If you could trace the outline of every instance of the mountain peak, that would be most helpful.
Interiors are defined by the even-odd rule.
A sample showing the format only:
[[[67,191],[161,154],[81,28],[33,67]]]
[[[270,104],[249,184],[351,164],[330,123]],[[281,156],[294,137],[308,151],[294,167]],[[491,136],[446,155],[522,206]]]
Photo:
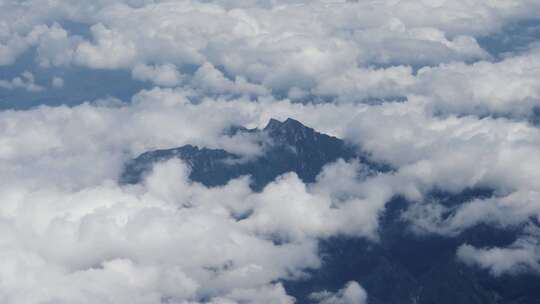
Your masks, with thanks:
[[[291,126],[298,127],[308,128],[299,121],[291,118],[287,118],[283,123],[283,125],[287,126]]]
[[[275,129],[280,128],[283,123],[277,119],[271,118],[264,129],[262,130],[271,130]]]
[[[230,162],[230,160],[238,160],[241,156],[218,149],[198,148],[194,146],[185,146],[171,149],[148,151],[127,163],[122,176],[122,180],[127,183],[138,183],[143,177],[145,172],[151,169],[154,163],[173,158],[179,158],[190,164],[192,170],[190,175],[191,179],[209,186],[223,185],[232,179],[245,175],[251,175],[253,180],[252,188],[259,191],[278,176],[287,172],[294,172],[306,183],[313,183],[325,164],[335,161],[340,158],[346,160],[363,157],[352,147],[347,145],[343,140],[318,132],[294,119],[289,118],[282,122],[271,118],[264,130],[238,127],[232,129],[232,133],[240,132],[261,133],[260,138],[266,141],[265,154],[244,162]]]
[[[266,126],[263,130],[266,131],[283,131],[304,130],[312,130],[312,129],[306,126],[299,121],[291,118],[287,118],[286,120],[282,122],[273,118],[271,118]]]

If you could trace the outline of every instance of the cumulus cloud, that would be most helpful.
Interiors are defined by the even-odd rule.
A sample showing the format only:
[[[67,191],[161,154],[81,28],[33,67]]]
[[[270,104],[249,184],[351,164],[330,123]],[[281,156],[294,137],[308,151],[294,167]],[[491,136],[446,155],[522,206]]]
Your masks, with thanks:
[[[480,118],[472,116],[459,117],[451,115],[440,116],[432,114],[430,100],[413,96],[405,103],[391,103],[370,107],[350,120],[344,132],[351,141],[355,141],[368,151],[377,159],[393,164],[397,169],[392,173],[379,176],[373,180],[376,189],[387,188],[390,193],[403,195],[414,203],[406,208],[401,217],[419,234],[433,233],[449,237],[454,237],[480,224],[506,229],[519,227],[533,219],[537,220],[539,213],[537,175],[539,160],[537,154],[539,136],[538,129],[525,123],[502,118]],[[424,195],[435,189],[445,191],[450,194],[457,194],[467,189],[493,189],[492,197],[474,199],[450,206]]]
[[[278,288],[269,286],[274,280],[289,276],[292,265],[297,265],[295,275],[301,276],[303,268],[318,267],[317,239],[337,235],[361,236],[377,240],[378,217],[384,210],[385,203],[396,193],[420,200],[424,193],[436,186],[456,193],[468,187],[487,186],[505,190],[507,195],[536,191],[535,170],[527,166],[514,166],[527,159],[530,165],[536,161],[538,130],[525,124],[504,119],[481,119],[470,117],[433,117],[423,98],[411,98],[407,103],[388,103],[376,106],[344,104],[300,104],[270,99],[203,100],[194,104],[188,100],[194,92],[181,89],[155,89],[137,94],[130,105],[106,107],[99,103],[68,107],[42,107],[26,111],[7,111],[0,114],[2,126],[0,157],[4,169],[2,195],[9,203],[3,204],[7,232],[17,228],[10,221],[24,222],[21,240],[30,240],[23,248],[30,255],[37,253],[48,268],[53,263],[68,273],[98,267],[111,259],[136,267],[156,266],[158,273],[170,266],[202,265],[203,270],[182,273],[197,286],[206,286],[185,298],[201,299],[201,294],[225,299],[235,289]],[[123,188],[116,185],[115,181],[126,159],[146,150],[179,146],[187,143],[223,148],[238,153],[252,154],[260,153],[250,138],[233,138],[223,135],[223,130],[233,124],[254,127],[263,127],[271,116],[280,119],[294,117],[333,135],[343,136],[359,144],[375,158],[392,164],[398,170],[374,175],[358,163],[339,162],[326,166],[315,184],[306,186],[293,174],[282,176],[259,194],[252,194],[245,179],[238,180],[223,188],[211,189],[187,181],[187,174],[182,165],[172,163],[159,166],[141,187]],[[446,220],[452,222],[448,231],[454,233],[490,218],[492,224],[498,218],[519,223],[536,212],[534,198],[529,206],[516,199],[501,206],[496,202],[479,205],[493,211],[471,212],[467,204]],[[284,256],[272,265],[257,260],[246,263],[252,256],[237,256],[232,246],[230,254],[215,262],[186,260],[184,264],[166,253],[185,252],[193,241],[208,246],[219,243],[220,252],[188,251],[187,256],[218,255],[232,239],[242,248],[260,248],[259,256]],[[431,217],[410,217],[416,225],[433,218],[429,224],[432,232],[444,231],[446,222],[437,221],[437,210],[428,210]],[[484,162],[479,162],[494,146],[499,153]],[[240,233],[239,240],[219,233],[225,231]],[[59,245],[51,248],[44,240],[56,238]],[[224,275],[210,281],[210,270]],[[276,239],[288,245],[274,248]],[[18,248],[22,245],[11,243],[6,248]],[[100,251],[91,250],[98,243]]]
[[[6,24],[8,19],[19,17],[16,12],[8,10],[2,13],[15,13],[6,18],[1,25],[0,44],[0,65],[10,65],[14,63],[20,55],[32,47],[36,47],[37,53],[37,59],[40,64],[44,66],[58,65],[70,63],[72,58],[72,49],[80,39],[78,36],[70,37],[68,32],[55,22],[50,25],[30,22],[23,30],[19,31],[10,27],[23,23],[20,20],[14,24]]]
[[[458,234],[481,223],[495,226],[503,228],[511,228],[527,222],[532,218],[538,218],[540,205],[538,202],[539,192],[536,190],[518,190],[507,195],[484,199],[476,199],[453,208],[446,207],[436,202],[430,201],[415,205],[402,215],[404,218],[410,221],[414,224],[416,229],[444,235],[453,236]]]
[[[248,303],[253,303],[272,304],[276,303],[281,304],[291,304],[295,303],[295,299],[287,295],[282,285],[280,284],[275,284],[256,289],[242,290],[234,290],[230,293],[223,297],[219,297],[212,299],[212,304],[225,304]]]
[[[310,298],[320,304],[363,304],[367,303],[367,295],[365,291],[357,282],[351,281],[342,289],[335,293],[330,292],[326,291],[314,293],[310,295]]]
[[[195,88],[199,89],[208,94],[229,95],[263,96],[268,95],[269,91],[264,86],[250,83],[242,76],[236,76],[234,81],[225,77],[225,75],[211,64],[205,62],[195,73],[191,81],[191,85]]]
[[[53,88],[57,88],[58,89],[63,87],[64,85],[64,79],[60,77],[53,77],[52,82],[52,84],[51,82]]]
[[[394,99],[401,100],[409,94],[422,94],[432,97],[435,110],[463,114],[527,116],[538,100],[534,68],[539,59],[530,56],[493,63],[489,55],[476,41],[477,37],[495,32],[505,25],[529,18],[537,5],[534,1],[514,1],[472,4],[468,1],[388,1],[374,3],[358,1],[315,1],[308,3],[301,1],[223,1],[203,2],[103,1],[91,5],[80,2],[52,3],[36,1],[4,4],[9,13],[3,13],[0,47],[4,64],[13,63],[18,56],[30,48],[36,47],[36,60],[44,67],[75,65],[96,69],[131,69],[133,78],[164,86],[174,87],[182,84],[213,95],[237,96],[241,95],[285,97],[298,101],[315,100],[335,100],[351,102],[369,102]],[[87,35],[71,30],[69,24],[76,24],[87,29]],[[411,67],[418,68],[428,65],[416,75]]]
[[[537,129],[522,122],[515,122],[507,119],[482,118],[471,116],[458,117],[451,115],[447,117],[433,116],[429,101],[424,98],[411,96],[407,103],[389,103],[372,107],[359,113],[354,119],[349,121],[346,137],[358,143],[373,154],[375,158],[394,164],[404,174],[415,174],[419,181],[433,184],[445,190],[456,191],[462,188],[492,185],[497,188],[511,190],[522,186],[535,187],[527,178],[535,176],[535,171],[526,166],[513,166],[526,159],[532,164],[536,163],[535,148],[538,144],[540,134]],[[384,126],[376,123],[384,121]],[[496,154],[488,152],[496,150]]]
[[[252,193],[245,178],[234,180],[225,186],[211,189],[188,181],[188,168],[178,161],[174,160],[157,165],[142,185],[122,187],[110,182],[74,191],[44,187],[33,189],[10,185],[2,185],[0,193],[10,200],[0,208],[3,223],[1,233],[10,236],[2,242],[3,254],[1,266],[11,270],[2,274],[3,291],[0,296],[7,303],[23,301],[89,303],[97,297],[118,303],[131,303],[133,294],[137,295],[137,303],[160,303],[164,298],[174,301],[190,300],[197,301],[207,298],[215,298],[212,303],[260,302],[267,303],[293,303],[292,298],[285,293],[281,285],[271,283],[278,279],[293,279],[303,277],[303,270],[320,266],[317,248],[317,238],[337,232],[363,213],[360,201],[355,209],[330,205],[330,197],[315,194],[294,175],[289,174],[277,179],[260,193]],[[317,298],[322,303],[364,303],[366,293],[355,283],[351,283],[336,295],[320,294]],[[50,240],[54,240],[54,246],[50,246]]]
[[[76,47],[75,54],[75,61],[80,64],[93,68],[112,69],[126,67],[134,63],[137,52],[133,42],[129,41],[122,33],[114,29],[107,28],[103,24],[99,23],[91,27],[91,30],[95,43],[83,42]]]
[[[514,228],[539,218],[540,130],[524,121],[539,104],[539,51],[533,47],[496,62],[477,42],[477,37],[494,33],[507,24],[534,17],[540,6],[535,0],[488,1],[305,1],[295,0],[145,1],[0,1],[0,66],[12,65],[27,52],[35,57],[36,70],[51,70],[58,76],[63,69],[126,71],[134,78],[156,87],[136,93],[130,101],[107,97],[75,106],[39,107],[23,111],[0,111],[0,303],[92,303],[96,301],[126,303],[295,303],[280,281],[300,279],[321,265],[317,241],[334,236],[363,237],[377,243],[379,219],[391,197],[402,195],[412,202],[401,216],[415,231],[453,237],[478,224]],[[221,187],[211,188],[189,181],[189,169],[179,160],[158,164],[140,185],[122,186],[116,182],[125,161],[145,151],[191,144],[224,150],[253,158],[265,152],[252,135],[224,135],[228,126],[262,127],[272,118],[283,120],[291,116],[320,131],[344,138],[360,147],[371,160],[387,163],[392,170],[376,173],[357,161],[328,163],[313,184],[306,185],[292,172],[279,177],[258,194],[249,190],[249,177],[241,177]],[[456,256],[469,266],[485,269],[495,276],[539,270],[537,235],[526,231],[510,247],[478,248],[463,243]],[[318,304],[367,303],[367,292],[355,281],[335,292],[320,291],[309,298]],[[473,188],[492,188],[495,195],[449,207],[425,197],[434,188],[455,194]],[[37,93],[44,90],[31,69],[12,79],[0,80],[0,89],[21,89]],[[51,87],[69,89],[63,78],[52,76]]]
[[[495,114],[500,115],[508,114],[512,116],[526,116],[530,114],[533,108],[540,105],[540,88],[537,81],[540,61],[539,52],[532,51],[523,55],[508,58],[496,63],[480,62],[470,65],[463,63],[454,63],[431,68],[427,67],[421,69],[418,73],[414,91],[432,98],[434,108],[441,113],[465,113],[481,115]]]
[[[535,2],[512,1],[508,6],[497,3],[474,4],[464,1],[418,2],[389,0],[378,3],[345,1],[329,2],[276,1],[271,3],[257,1],[173,2],[101,1],[93,6],[77,2],[53,3],[30,2],[24,7],[11,2],[9,9],[25,21],[27,26],[7,23],[14,17],[6,14],[5,35],[5,63],[12,63],[19,54],[33,46],[37,46],[39,63],[44,66],[61,66],[69,63],[97,69],[131,69],[134,78],[152,81],[158,85],[173,86],[178,84],[178,74],[170,68],[175,65],[183,72],[191,73],[194,66],[199,69],[194,84],[214,93],[260,95],[269,93],[301,100],[318,96],[346,99],[386,98],[404,95],[413,78],[407,66],[435,65],[457,61],[490,60],[489,55],[478,45],[475,36],[495,31],[506,23],[528,18]],[[89,27],[89,37],[83,37],[69,32],[56,22],[74,22]],[[404,65],[375,70],[372,66],[383,66]]]
[[[217,101],[208,99],[195,104],[190,101],[191,91],[164,89],[155,89],[150,91],[144,91],[137,95],[129,106],[112,107],[100,102],[72,107],[42,107],[26,111],[8,111],[0,113],[2,128],[2,145],[0,156],[5,173],[0,178],[6,181],[15,176],[23,177],[27,181],[52,182],[58,185],[70,185],[78,187],[96,183],[104,179],[114,179],[121,168],[123,160],[148,150],[181,146],[188,143],[215,148],[224,148],[232,152],[248,155],[261,152],[251,137],[229,137],[223,135],[223,130],[232,125],[245,125],[249,127],[263,127],[271,117],[283,119],[298,113],[298,118],[306,117],[306,123],[325,120],[323,130],[335,134],[334,116],[353,115],[356,108],[352,106],[338,107],[334,105],[305,106],[287,101],[276,102],[272,98],[253,102],[249,99],[238,99],[234,101],[221,100]],[[312,115],[321,109],[328,109],[327,113],[320,117]],[[54,157],[42,157],[46,155],[54,155]],[[92,163],[93,167],[88,167],[87,163]]]
[[[300,239],[296,242],[277,245],[269,239],[252,232],[240,221],[235,220],[228,205],[239,206],[243,197],[251,195],[246,180],[237,181],[223,188],[211,190],[188,181],[185,166],[172,162],[158,166],[143,187],[121,188],[110,183],[74,192],[68,192],[46,188],[12,193],[16,201],[11,201],[14,205],[2,207],[3,233],[12,233],[15,237],[2,241],[3,255],[2,267],[11,271],[2,271],[2,297],[6,303],[55,301],[62,302],[89,303],[97,297],[118,303],[132,303],[134,293],[139,303],[160,303],[164,298],[172,301],[199,300],[216,296],[234,299],[267,298],[288,298],[280,286],[266,285],[279,278],[293,278],[302,274],[302,269],[317,267],[319,262],[316,251],[316,243],[310,238]],[[251,290],[267,290],[268,296]],[[294,206],[295,195],[291,193],[289,200]],[[14,192],[18,190],[3,187],[3,190]],[[48,240],[55,240],[53,247]]]
[[[514,275],[525,273],[540,273],[540,248],[536,237],[523,238],[518,240],[508,248],[476,248],[470,245],[466,244],[459,247],[457,253],[457,257],[467,265],[474,266],[487,270],[493,275],[498,277],[505,274]]]
[[[63,66],[71,64],[75,55],[74,49],[77,44],[82,42],[82,38],[76,35],[72,35],[65,29],[57,23],[55,23],[51,26],[42,25],[36,27],[33,32],[39,33],[36,43],[36,59],[40,66],[48,68],[58,66]]]
[[[165,89],[140,93],[130,106],[107,107],[99,103],[68,107],[42,107],[25,111],[3,111],[0,120],[3,126],[1,160],[4,171],[0,195],[5,202],[0,208],[3,257],[2,267],[11,271],[3,271],[1,299],[6,303],[46,301],[88,303],[98,298],[117,303],[132,303],[134,293],[139,303],[159,303],[163,300],[226,303],[250,301],[292,303],[292,299],[275,280],[303,278],[305,270],[320,267],[317,244],[319,238],[340,234],[374,237],[378,207],[384,203],[384,198],[368,205],[369,186],[359,187],[354,193],[344,194],[348,189],[334,187],[325,182],[338,172],[347,173],[340,180],[353,184],[363,184],[365,176],[356,174],[359,164],[350,166],[343,162],[328,166],[318,183],[306,187],[293,173],[280,177],[260,193],[250,192],[248,178],[236,179],[224,187],[208,188],[188,180],[188,169],[178,160],[158,165],[142,185],[121,187],[115,182],[125,158],[149,149],[192,143],[214,145],[222,143],[228,150],[239,151],[251,144],[248,138],[229,138],[221,133],[230,124],[258,125],[261,117],[287,115],[297,112],[307,116],[320,109],[286,102],[253,102],[249,100],[189,102],[183,92]],[[320,106],[334,111],[331,116],[348,109],[327,105]],[[156,126],[162,126],[163,137],[156,136]],[[221,118],[208,124],[208,115]]]
[[[172,87],[179,85],[182,81],[182,76],[174,65],[168,64],[157,66],[138,65],[133,68],[132,73],[133,78],[140,80],[146,81],[150,81],[156,84],[156,85]]]
[[[0,88],[11,90],[16,89],[21,89],[32,92],[38,92],[43,90],[45,88],[35,83],[35,79],[33,73],[26,71],[21,74],[21,75],[10,80],[0,80]]]

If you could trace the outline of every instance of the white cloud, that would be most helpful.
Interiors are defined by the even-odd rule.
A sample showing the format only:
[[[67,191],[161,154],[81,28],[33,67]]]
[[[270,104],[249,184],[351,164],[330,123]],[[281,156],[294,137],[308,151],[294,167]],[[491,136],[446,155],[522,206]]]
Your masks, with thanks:
[[[89,303],[97,297],[118,303],[131,303],[134,293],[139,303],[158,303],[165,298],[177,301],[194,300],[217,296],[236,297],[257,296],[249,293],[250,289],[265,288],[266,284],[279,278],[292,278],[301,274],[301,270],[318,266],[316,241],[304,238],[294,243],[278,245],[256,233],[252,232],[234,219],[227,207],[228,203],[239,204],[245,195],[251,195],[246,180],[236,182],[223,188],[211,190],[186,181],[185,168],[177,162],[171,162],[157,167],[149,179],[146,187],[121,188],[111,183],[75,192],[67,192],[48,188],[24,191],[11,208],[2,207],[1,214],[4,224],[1,229],[1,234],[12,233],[18,237],[5,239],[1,245],[4,249],[2,267],[14,271],[1,271],[3,288],[0,296],[6,303],[55,301],[77,303]],[[295,195],[291,192],[290,202],[295,205]],[[285,294],[276,290],[274,294],[287,298]],[[184,191],[169,192],[174,187]],[[17,191],[8,186],[2,190]],[[54,247],[49,243],[54,239]]]
[[[79,64],[93,68],[110,69],[123,68],[131,66],[135,61],[137,50],[133,42],[128,39],[120,32],[114,29],[107,28],[103,24],[99,23],[91,27],[92,34],[96,44],[87,42],[83,42],[77,45],[74,55],[74,60]]]
[[[82,38],[78,36],[71,36],[69,32],[58,24],[54,23],[51,27],[43,25],[36,27],[33,32],[40,33],[36,43],[36,59],[41,67],[64,66],[70,64],[73,60],[75,53],[74,49],[76,45],[82,41]]]
[[[244,290],[234,290],[229,294],[225,296],[212,299],[210,303],[217,304],[226,304],[249,303],[274,304],[291,304],[295,303],[295,299],[287,295],[282,285],[280,284],[275,284],[262,287],[263,288]]]
[[[449,115],[445,117],[434,117],[429,110],[430,106],[423,98],[411,97],[408,102],[400,104],[396,103],[374,106],[357,114],[356,118],[350,120],[345,132],[347,138],[360,144],[376,158],[394,165],[397,169],[395,173],[378,177],[382,184],[376,188],[389,187],[391,193],[401,193],[411,200],[419,202],[405,213],[404,217],[421,231],[453,236],[480,223],[504,227],[513,226],[525,222],[531,217],[537,217],[539,208],[537,196],[540,190],[535,182],[539,177],[537,168],[540,164],[537,151],[540,144],[540,135],[539,130],[526,124],[506,119],[480,118],[471,116],[459,117]],[[492,198],[474,200],[453,208],[444,207],[436,201],[424,200],[423,195],[434,189],[455,193],[474,188],[493,189],[496,193]]]
[[[0,88],[11,90],[16,89],[22,89],[31,92],[38,92],[43,90],[45,88],[35,83],[35,79],[33,73],[26,71],[21,74],[21,75],[10,80],[0,80]]]
[[[222,72],[217,69],[211,64],[205,62],[195,73],[191,81],[192,86],[206,93],[215,94],[248,95],[246,96],[263,96],[268,94],[268,90],[263,86],[250,83],[244,78],[240,76],[235,77],[234,81],[226,78]]]
[[[179,85],[182,81],[183,76],[179,73],[175,66],[170,64],[166,64],[164,65],[157,66],[139,65],[135,66],[132,71],[132,75],[134,79],[145,81],[150,81],[159,86],[172,87]]]
[[[8,25],[4,24],[3,35],[0,35],[0,65],[10,65],[14,63],[20,55],[32,47],[37,47],[37,59],[40,64],[44,66],[59,65],[70,63],[72,58],[72,48],[81,39],[77,37],[70,37],[66,31],[58,23],[54,22],[51,26],[37,23],[30,27],[25,31],[21,33],[14,31]],[[15,13],[12,17],[18,17]]]
[[[454,236],[481,223],[488,224],[504,228],[511,228],[526,222],[531,218],[537,217],[540,213],[539,194],[538,190],[530,190],[522,189],[503,196],[484,199],[476,199],[453,208],[444,207],[437,202],[432,201],[428,201],[422,204],[416,204],[404,214],[404,218],[412,222],[419,232],[426,231],[443,235]]]
[[[416,202],[403,216],[419,231],[454,236],[479,223],[507,227],[525,223],[539,214],[540,130],[518,119],[528,116],[540,99],[538,81],[539,56],[535,48],[495,63],[474,38],[495,32],[504,25],[534,16],[540,8],[537,1],[350,1],[250,0],[196,1],[48,1],[0,2],[0,65],[11,65],[26,51],[35,48],[38,68],[87,68],[131,71],[132,78],[150,82],[159,87],[137,93],[128,104],[109,97],[72,107],[40,107],[24,111],[0,111],[0,303],[93,303],[97,300],[117,303],[206,302],[217,303],[294,303],[278,280],[302,278],[306,269],[319,268],[318,239],[339,235],[365,237],[377,242],[378,219],[388,200],[398,193]],[[249,190],[247,177],[237,179],[222,187],[208,188],[188,180],[188,169],[177,160],[158,165],[140,186],[119,186],[116,181],[125,161],[144,151],[190,144],[223,149],[252,158],[264,153],[251,135],[228,137],[221,131],[231,125],[262,128],[270,118],[284,119],[293,117],[318,130],[347,139],[361,146],[374,159],[391,164],[396,171],[375,174],[357,161],[328,164],[313,185],[304,185],[294,173],[284,174],[258,194]],[[509,248],[476,248],[463,244],[457,255],[468,264],[487,269],[495,276],[538,268],[538,245],[523,237]],[[494,188],[496,197],[468,202],[454,209],[424,200],[424,194],[435,188],[455,193],[474,187]],[[365,303],[368,296],[361,286],[352,281],[339,291],[314,293],[311,299],[322,304]],[[1,88],[42,91],[30,71],[18,77],[0,81]],[[89,34],[75,35],[70,22],[89,29]],[[388,103],[379,100],[405,96],[407,101]],[[62,78],[52,77],[52,88],[64,86]]]
[[[262,117],[298,114],[309,116],[319,107],[271,101],[256,103],[248,100],[188,102],[183,90],[157,89],[139,94],[130,106],[112,107],[90,104],[73,107],[41,107],[25,111],[5,111],[0,113],[1,135],[0,161],[3,168],[0,196],[4,202],[0,208],[0,235],[6,236],[0,244],[3,253],[0,296],[4,303],[32,302],[89,303],[97,298],[118,303],[132,303],[133,294],[142,303],[158,303],[163,299],[182,301],[242,302],[246,300],[291,303],[291,299],[275,281],[279,279],[304,277],[304,269],[320,267],[317,239],[337,233],[371,236],[376,228],[375,209],[365,209],[372,204],[361,205],[362,200],[346,200],[333,207],[331,198],[346,190],[320,185],[306,186],[293,174],[282,176],[261,193],[252,193],[245,178],[233,181],[227,186],[210,189],[187,180],[188,171],[181,163],[173,161],[158,166],[142,185],[122,187],[115,182],[124,160],[145,150],[194,143],[235,147],[237,151],[253,149],[249,138],[222,139],[221,130],[232,123],[260,126],[266,124]],[[348,110],[350,106],[321,105],[331,117]],[[276,222],[267,220],[283,213],[276,201],[285,201],[292,211]],[[339,170],[356,170],[341,161]],[[368,190],[358,189],[351,198]],[[279,237],[284,243],[274,243]],[[332,118],[326,124],[332,127]],[[208,117],[220,118],[212,121]]]
[[[312,193],[293,175],[287,175],[277,180],[261,193],[251,193],[247,179],[236,180],[223,187],[210,189],[187,180],[188,170],[178,161],[171,161],[156,166],[143,185],[122,187],[110,182],[76,191],[69,191],[45,187],[33,189],[8,185],[0,186],[0,196],[9,198],[9,204],[3,204],[0,213],[2,220],[0,234],[15,236],[3,239],[0,245],[3,249],[1,267],[10,271],[2,271],[0,297],[7,303],[26,301],[42,302],[51,301],[77,303],[89,303],[97,298],[118,303],[131,303],[134,293],[139,303],[156,303],[165,298],[177,301],[215,298],[216,303],[231,303],[246,301],[292,303],[292,298],[286,295],[282,287],[270,283],[280,278],[302,278],[304,269],[318,267],[320,263],[317,253],[317,238],[333,232],[327,221],[333,221],[333,225],[348,225],[347,221],[341,221],[335,213],[344,212],[341,216],[358,217],[347,209],[329,208],[329,197],[318,197]],[[321,304],[336,298],[355,302],[365,298],[365,291],[355,284],[351,284],[335,296],[327,296]],[[278,222],[265,220],[283,214],[275,203],[284,201],[292,212]],[[253,215],[241,220],[236,220],[236,215],[249,213]],[[278,236],[285,241],[278,245],[272,241]],[[312,212],[308,207],[310,201],[320,202],[311,206]]]
[[[326,291],[314,293],[310,295],[310,298],[315,301],[319,304],[363,304],[367,303],[367,295],[365,291],[357,282],[351,281],[342,289],[335,293],[333,293]]]
[[[343,99],[385,98],[403,95],[411,84],[412,76],[407,67],[394,67],[377,70],[371,66],[395,64],[420,66],[459,61],[472,61],[489,58],[488,54],[480,48],[474,37],[492,32],[509,22],[529,18],[534,2],[513,1],[506,5],[498,3],[470,3],[466,1],[445,1],[438,3],[403,1],[397,2],[389,0],[378,3],[337,1],[330,3],[326,1],[275,1],[271,3],[256,1],[220,1],[211,3],[191,2],[117,1],[101,1],[92,5],[77,2],[61,3],[42,3],[33,0],[25,7],[14,4],[9,5],[13,15],[5,14],[5,56],[6,64],[14,61],[17,56],[30,47],[37,46],[39,63],[44,66],[60,66],[73,63],[87,67],[101,69],[123,68],[132,70],[135,78],[145,80],[154,79],[157,85],[174,86],[178,84],[178,75],[170,67],[177,66],[181,71],[200,68],[194,86],[207,89],[214,94],[237,94],[260,95],[271,93],[301,99],[318,94],[334,96],[344,90]],[[91,37],[75,36],[57,24],[65,20],[90,27]],[[7,22],[17,17],[24,19],[27,26]]]
[[[453,63],[433,68],[429,67],[423,68],[419,71],[414,91],[425,95],[432,99],[434,109],[442,113],[464,113],[481,115],[496,114],[509,114],[515,116],[525,116],[529,115],[533,107],[540,105],[540,87],[536,80],[539,75],[540,53],[533,51],[524,55],[508,58],[496,63],[480,62],[470,65],[462,63]]]
[[[472,266],[476,266],[487,270],[493,275],[498,277],[505,274],[516,275],[526,272],[540,274],[540,248],[536,238],[524,238],[518,240],[511,246],[507,248],[476,248],[470,245],[466,244],[459,247],[457,253],[457,257],[466,264]]]
[[[51,83],[53,88],[57,88],[58,89],[63,87],[64,85],[64,79],[60,77],[53,77],[52,81]]]

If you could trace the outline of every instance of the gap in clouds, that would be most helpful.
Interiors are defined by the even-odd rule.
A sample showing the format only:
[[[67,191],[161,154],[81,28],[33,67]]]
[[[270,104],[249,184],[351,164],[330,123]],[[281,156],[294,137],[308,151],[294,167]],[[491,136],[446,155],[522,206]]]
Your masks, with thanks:
[[[530,19],[522,21],[513,22],[504,26],[500,31],[484,36],[477,37],[477,40],[481,47],[489,52],[497,60],[502,60],[505,58],[521,53],[526,52],[530,47],[538,42],[540,38],[540,19]]]
[[[26,90],[22,88],[8,90],[0,88],[0,110],[14,109],[23,110],[42,105],[55,106],[65,105],[74,106],[82,103],[99,99],[114,98],[125,101],[129,101],[133,95],[142,90],[152,88],[148,83],[133,79],[129,71],[121,70],[112,70],[92,69],[74,66],[58,67],[42,67],[35,62],[36,50],[32,49],[22,54],[13,65],[0,66],[0,79],[11,79],[20,75],[25,72],[30,72],[35,78],[35,83],[44,89],[36,92]],[[55,78],[62,79],[62,86],[53,84]]]

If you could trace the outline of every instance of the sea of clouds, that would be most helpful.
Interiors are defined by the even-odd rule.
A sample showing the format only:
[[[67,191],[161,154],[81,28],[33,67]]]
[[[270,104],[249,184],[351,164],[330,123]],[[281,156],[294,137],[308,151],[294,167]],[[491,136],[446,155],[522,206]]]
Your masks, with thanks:
[[[148,85],[126,100],[107,95],[69,105],[52,106],[45,103],[24,109],[6,108],[0,111],[0,303],[172,303],[294,303],[280,281],[306,278],[306,271],[320,267],[318,240],[342,234],[378,242],[378,218],[393,195],[402,195],[412,202],[403,215],[414,232],[452,237],[479,223],[499,227],[527,226],[520,237],[508,248],[478,248],[462,243],[455,256],[471,267],[487,269],[493,276],[540,271],[540,230],[528,221],[540,219],[540,128],[540,44],[534,41],[502,54],[479,43],[485,37],[503,35],[506,27],[537,18],[540,2],[533,0],[374,0],[370,1],[232,0],[201,1],[115,0],[0,0],[0,67],[16,67],[25,54],[32,54],[32,66],[59,72],[41,80],[30,70],[0,80],[0,91],[46,95],[83,79],[62,77],[63,69],[87,71],[127,71],[126,81],[139,81]],[[248,136],[225,136],[223,130],[233,125],[262,128],[271,117],[281,120],[292,117],[319,131],[339,137],[361,146],[374,160],[389,164],[396,170],[372,175],[361,163],[340,161],[326,165],[314,184],[304,184],[293,172],[280,176],[260,193],[250,190],[248,176],[211,189],[189,180],[189,167],[177,160],[161,163],[138,185],[117,184],[124,162],[144,151],[190,144],[223,149],[251,157],[264,153]],[[364,304],[370,297],[357,282],[349,282],[340,290],[322,290],[309,296],[315,304]],[[433,188],[456,194],[470,188],[493,188],[495,195],[465,203],[452,209],[424,197]],[[3,101],[17,102],[16,95],[3,94]],[[539,29],[523,28],[523,36]]]

